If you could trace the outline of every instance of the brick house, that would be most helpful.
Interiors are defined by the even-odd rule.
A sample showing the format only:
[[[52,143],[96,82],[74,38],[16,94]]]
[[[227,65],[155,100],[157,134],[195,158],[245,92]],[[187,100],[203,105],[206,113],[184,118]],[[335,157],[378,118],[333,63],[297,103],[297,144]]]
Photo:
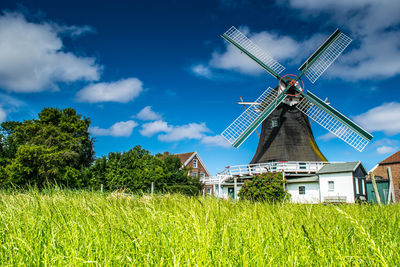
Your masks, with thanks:
[[[189,172],[190,176],[202,178],[211,176],[211,174],[208,170],[206,166],[197,152],[187,152],[189,153],[173,154],[172,155],[177,157],[181,160],[182,166],[188,167],[190,171]],[[206,194],[214,194],[213,188],[212,185],[205,185],[204,189]],[[169,153],[164,151],[164,155],[169,155]]]
[[[394,195],[394,202],[399,202],[400,200],[400,151],[397,151],[397,152],[380,162],[371,171],[374,173],[377,180],[388,180],[388,167],[391,167],[392,179]]]

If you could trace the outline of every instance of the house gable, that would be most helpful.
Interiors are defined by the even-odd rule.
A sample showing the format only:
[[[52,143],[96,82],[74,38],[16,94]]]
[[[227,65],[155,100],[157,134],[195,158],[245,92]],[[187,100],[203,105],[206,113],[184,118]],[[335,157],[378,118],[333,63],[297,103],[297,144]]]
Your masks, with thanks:
[[[177,156],[181,161],[182,165],[183,166],[191,168],[191,172],[193,176],[196,172],[196,176],[201,176],[202,172],[206,177],[211,175],[206,166],[203,162],[201,158],[196,151],[194,152],[184,153],[180,154],[176,154],[173,156]],[[194,161],[197,161],[197,168],[196,165],[193,164]]]

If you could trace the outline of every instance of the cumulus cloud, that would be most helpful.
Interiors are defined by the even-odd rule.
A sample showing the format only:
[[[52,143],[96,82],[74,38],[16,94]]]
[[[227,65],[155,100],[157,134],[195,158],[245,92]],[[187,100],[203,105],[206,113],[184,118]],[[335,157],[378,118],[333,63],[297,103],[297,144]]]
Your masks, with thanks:
[[[397,149],[397,148],[389,146],[386,146],[385,145],[378,147],[376,150],[376,152],[379,154],[387,154],[394,153]]]
[[[257,32],[252,32],[248,26],[242,26],[238,29],[243,33],[258,46],[273,57],[275,59],[282,63],[298,64],[312,53],[323,41],[327,35],[319,34],[314,35],[305,40],[297,41],[291,37],[274,32],[265,31]],[[212,70],[220,69],[236,71],[245,74],[256,75],[266,72],[257,63],[241,52],[235,47],[226,42],[223,51],[214,51],[207,66],[202,64],[196,65],[191,69],[196,75],[210,78],[214,76]]]
[[[389,103],[385,103],[381,105],[371,109],[365,113],[352,117],[355,121],[367,130],[372,131],[382,131],[388,135],[400,134],[400,122],[399,118],[400,110],[400,103],[396,102],[391,102]]]
[[[338,63],[332,66],[332,70],[328,73],[332,76],[352,80],[358,80],[376,78],[385,78],[400,74],[400,48],[398,44],[398,37],[400,34],[400,16],[397,14],[400,9],[400,1],[391,0],[387,1],[365,0],[348,1],[344,0],[328,0],[324,1],[312,0],[303,1],[301,0],[278,1],[278,3],[297,9],[299,9],[304,19],[311,19],[318,14],[324,16],[326,25],[340,22],[342,30],[347,31],[352,38],[356,41],[351,47],[350,52],[343,55]]]
[[[157,120],[157,121],[146,123],[142,125],[140,132],[143,136],[150,137],[156,134],[160,133],[158,136],[158,140],[166,142],[171,142],[189,139],[187,140],[194,139],[200,140],[206,135],[204,134],[210,131],[207,127],[205,123],[190,123],[183,125],[173,126],[175,125],[170,125],[166,122],[162,120]]]
[[[151,106],[147,106],[145,107],[135,116],[141,120],[157,120],[161,119],[161,115],[160,114],[153,111]]]
[[[199,139],[203,138],[204,134],[205,133],[211,131],[207,128],[205,123],[189,123],[189,124],[178,126],[170,126],[168,131],[164,134],[159,135],[158,138],[161,141],[171,142],[176,141],[187,139]]]
[[[138,96],[143,90],[142,83],[139,79],[135,78],[130,78],[126,79],[122,79],[118,81],[114,82],[106,83],[106,82],[91,84],[87,86],[80,90],[77,94],[77,100],[81,102],[97,103],[100,102],[115,102],[126,103],[132,100]]]
[[[5,110],[4,111],[3,107],[0,106],[0,122],[4,122],[6,120],[7,114]]]
[[[226,148],[231,148],[231,144],[225,139],[220,135],[216,135],[214,136],[205,136],[201,139],[201,143],[212,146],[216,146]]]
[[[192,140],[190,139],[199,140],[203,144],[210,146],[215,146],[227,148],[232,147],[223,137],[219,135],[213,136],[208,136],[206,133],[210,132],[205,123],[190,123],[183,125],[176,126],[168,124],[168,123],[162,120],[158,120],[152,122],[146,123],[142,125],[140,130],[140,134],[147,137],[150,137],[156,134],[160,134],[157,137],[159,141],[170,142],[174,142],[184,140]]]
[[[77,26],[72,26],[68,28],[62,27],[54,23],[46,23],[48,22],[36,23],[28,22],[22,14],[12,13],[4,13],[0,15],[0,87],[9,91],[20,92],[35,92],[57,88],[57,82],[72,82],[80,80],[85,80],[89,81],[98,80],[100,75],[101,66],[97,65],[94,58],[79,56],[64,50],[62,39],[60,37],[62,34],[72,36],[76,36],[88,31],[87,26],[81,28]]]
[[[89,132],[94,135],[99,136],[104,136],[125,137],[129,137],[132,133],[133,129],[138,125],[135,121],[130,120],[128,121],[124,121],[118,122],[114,124],[109,128],[103,129],[105,128],[100,128],[96,126],[92,127],[90,127]]]
[[[337,138],[333,133],[329,132],[327,133],[322,135],[318,137],[318,140],[326,141],[326,142],[335,138]]]
[[[148,137],[150,137],[157,133],[164,132],[168,132],[172,129],[171,128],[166,122],[161,120],[159,120],[152,122],[143,124],[140,131],[139,131],[141,135]]]
[[[199,65],[193,65],[191,69],[194,74],[198,76],[209,78],[211,78],[212,74],[210,68],[202,64],[197,64]]]

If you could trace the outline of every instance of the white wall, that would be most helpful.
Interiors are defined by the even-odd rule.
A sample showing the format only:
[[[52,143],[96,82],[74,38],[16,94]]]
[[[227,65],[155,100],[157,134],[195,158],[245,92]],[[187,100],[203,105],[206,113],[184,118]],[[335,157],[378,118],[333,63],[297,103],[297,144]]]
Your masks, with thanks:
[[[346,197],[346,203],[355,203],[354,189],[353,178],[351,171],[347,173],[341,173],[323,174],[319,174],[321,201],[324,202],[326,197]],[[334,190],[329,190],[328,181],[334,181]]]
[[[233,189],[233,185],[228,185],[230,186],[225,185],[221,185],[221,192],[219,192],[219,187],[217,183],[215,186],[215,188],[214,195],[219,198],[223,198],[226,199],[230,198],[229,194],[228,193],[228,188],[232,187]],[[237,187],[236,197],[238,197],[237,193],[238,194],[240,190],[242,185],[240,184],[238,184]]]
[[[310,182],[308,183],[299,183],[287,184],[286,188],[288,192],[291,196],[291,201],[294,203],[319,203],[320,198],[319,191],[319,186],[318,182]],[[300,196],[299,191],[299,186],[305,186],[305,194]]]

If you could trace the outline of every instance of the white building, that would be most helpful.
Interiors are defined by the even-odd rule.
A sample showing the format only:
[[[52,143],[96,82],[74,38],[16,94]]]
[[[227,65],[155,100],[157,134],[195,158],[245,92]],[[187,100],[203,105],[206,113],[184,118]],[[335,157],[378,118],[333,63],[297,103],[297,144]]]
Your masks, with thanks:
[[[227,168],[226,170],[215,177],[208,177],[203,180],[207,186],[212,186],[214,195],[221,198],[233,198],[238,199],[237,195],[245,180],[250,179],[254,175],[270,171],[275,172],[283,172],[287,183],[286,188],[287,192],[291,195],[291,201],[295,203],[310,203],[333,202],[339,202],[354,203],[357,199],[366,200],[366,171],[360,162],[333,163],[321,162],[272,162],[268,163],[236,166]]]
[[[362,162],[349,162],[345,163],[327,164],[318,172],[320,192],[320,201],[323,202],[335,201],[340,202],[353,203],[357,201],[357,199],[362,200],[367,200],[366,185],[366,177],[367,173],[361,163]]]

